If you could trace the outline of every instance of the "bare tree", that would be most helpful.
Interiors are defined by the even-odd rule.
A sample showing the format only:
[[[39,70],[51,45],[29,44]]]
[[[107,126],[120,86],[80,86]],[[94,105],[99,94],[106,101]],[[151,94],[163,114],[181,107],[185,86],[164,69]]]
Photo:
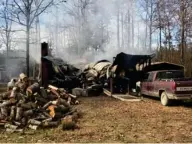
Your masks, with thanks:
[[[191,53],[190,49],[191,43],[191,37],[192,25],[191,21],[192,15],[192,1],[190,0],[175,0],[171,1],[163,0],[156,0],[155,13],[154,21],[153,22],[153,26],[154,28],[159,30],[160,45],[160,49],[161,59],[185,65],[188,74],[189,76],[192,71],[191,66],[192,65],[186,62],[191,60]],[[163,40],[164,45],[160,44]]]
[[[141,3],[141,8],[142,8],[145,15],[145,19],[144,17],[143,19],[146,25],[146,27],[145,31],[146,31],[145,37],[146,43],[145,41],[145,46],[147,49],[147,46],[150,52],[152,49],[152,36],[154,32],[153,27],[154,18],[155,14],[155,9],[156,1],[159,1],[157,0],[143,0]],[[149,39],[148,37],[149,35]]]
[[[124,14],[125,13],[121,12],[121,48],[123,51],[124,47]]]
[[[181,41],[181,44],[180,42],[181,48],[181,63],[184,64],[185,62],[185,52],[186,38],[187,20],[186,21],[187,17],[187,13],[189,1],[187,0],[181,0],[179,4],[180,4],[180,10],[179,15],[180,27],[181,39],[180,37]]]
[[[11,16],[11,13],[10,15],[8,8],[9,10],[9,0],[4,0],[6,1],[2,1],[2,8],[0,12],[1,21],[2,23],[1,30],[0,35],[1,33],[1,38],[3,42],[3,43],[6,47],[7,55],[7,60],[9,56],[9,52],[11,48],[11,45],[12,35],[14,31],[12,29],[12,21],[10,20]]]
[[[131,36],[131,28],[130,30],[131,26],[130,28],[131,20],[130,16],[131,17],[130,15],[130,11],[128,10],[126,15],[127,19],[127,47],[130,48]]]
[[[131,4],[132,18],[131,16],[132,20],[131,22],[132,24],[132,47],[134,50],[134,34],[135,22],[134,24],[135,18],[134,20],[135,14],[135,5],[134,0],[132,0]]]
[[[161,8],[162,0],[160,0],[155,4],[157,4],[156,9],[156,22],[158,23],[155,23],[157,28],[158,30],[159,28],[159,43],[160,57],[159,57],[162,61],[162,52],[161,54],[162,50],[162,27],[163,29],[162,23],[162,19]]]
[[[118,3],[117,6],[117,48],[120,49],[120,7]]]
[[[30,38],[30,29],[32,25],[36,18],[37,17],[41,14],[49,7],[52,5],[54,0],[39,0],[38,4],[36,1],[37,0],[12,0],[14,1],[10,2],[10,6],[11,5],[14,7],[11,9],[9,9],[13,17],[8,19],[11,20],[23,26],[25,26],[26,30],[26,58],[27,74],[29,77],[29,56]]]

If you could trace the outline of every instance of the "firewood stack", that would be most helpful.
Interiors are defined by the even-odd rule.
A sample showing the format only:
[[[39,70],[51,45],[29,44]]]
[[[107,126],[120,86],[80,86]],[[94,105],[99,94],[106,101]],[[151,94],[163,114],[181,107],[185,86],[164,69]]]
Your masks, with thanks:
[[[6,131],[13,132],[17,131],[22,132],[24,128],[29,128],[35,130],[39,128],[50,127],[57,127],[61,122],[63,125],[63,129],[74,129],[76,126],[76,120],[78,116],[77,111],[71,106],[79,103],[76,96],[66,92],[66,90],[62,88],[58,88],[54,86],[49,85],[47,89],[40,87],[38,83],[34,83],[27,87],[24,92],[20,87],[19,89],[19,85],[15,86],[11,89],[4,93],[0,94],[0,126],[5,128]]]

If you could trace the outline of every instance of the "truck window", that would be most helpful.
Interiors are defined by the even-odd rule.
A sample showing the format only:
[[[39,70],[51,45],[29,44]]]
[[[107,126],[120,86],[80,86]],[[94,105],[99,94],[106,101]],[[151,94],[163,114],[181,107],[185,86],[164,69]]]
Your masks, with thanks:
[[[154,81],[153,80],[153,73],[149,73],[148,80],[150,82]]]
[[[149,73],[145,73],[143,79],[143,81],[148,81],[148,79]]]
[[[156,79],[169,79],[180,78],[184,78],[184,73],[181,71],[167,71],[165,72],[159,72],[157,75]]]
[[[149,75],[149,73],[146,73],[144,76],[144,80],[147,80]]]

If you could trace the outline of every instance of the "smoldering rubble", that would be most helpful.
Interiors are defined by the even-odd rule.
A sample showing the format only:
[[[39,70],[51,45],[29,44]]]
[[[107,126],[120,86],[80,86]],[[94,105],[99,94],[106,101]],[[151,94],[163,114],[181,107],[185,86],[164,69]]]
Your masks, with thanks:
[[[54,58],[50,56],[46,56],[42,59],[45,60],[47,65],[47,69],[49,72],[47,79],[49,84],[59,87],[61,87],[63,88],[74,95],[79,97],[80,96],[96,96],[101,94],[103,90],[102,84],[95,81],[97,79],[94,79],[90,81],[86,73],[86,69],[79,69],[72,65],[58,58]]]
[[[46,67],[48,72],[49,71],[47,79],[48,79],[48,83],[54,85],[58,87],[62,87],[70,91],[72,89],[76,87],[82,87],[82,81],[80,76],[81,74],[81,70],[68,63],[67,62],[62,60],[62,59],[49,56],[44,56],[43,59],[47,65]]]
[[[113,62],[106,60],[101,60],[94,63],[91,63],[85,66],[85,68],[82,73],[84,76],[86,80],[83,82],[88,86],[95,85],[99,85],[104,88],[110,89],[110,78],[112,78],[113,82],[113,92],[116,93],[126,93],[130,90],[135,89],[136,87],[136,82],[140,81],[143,76],[144,72],[144,71],[141,70],[145,63],[151,59],[155,56],[154,54],[148,55],[132,55],[121,52],[115,56]],[[128,89],[129,86],[129,90]]]
[[[98,96],[103,92],[103,88],[110,89],[110,78],[113,78],[113,88],[114,92],[121,93],[127,93],[128,85],[130,89],[134,89],[136,86],[136,82],[140,80],[142,76],[142,71],[138,71],[136,67],[139,63],[143,63],[148,60],[155,56],[153,55],[131,55],[121,52],[115,56],[113,62],[106,60],[102,60],[92,63],[87,64],[83,69],[79,69],[67,63],[60,59],[58,59],[48,56],[44,57],[44,59],[48,65],[49,74],[48,79],[48,83],[54,85],[58,87],[62,87],[66,89],[74,95],[79,96]]]

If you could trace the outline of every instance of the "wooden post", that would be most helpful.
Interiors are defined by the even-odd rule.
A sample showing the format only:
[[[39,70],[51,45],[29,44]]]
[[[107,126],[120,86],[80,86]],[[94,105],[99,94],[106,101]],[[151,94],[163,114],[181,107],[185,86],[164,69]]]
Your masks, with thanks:
[[[127,93],[129,96],[129,79],[128,82],[128,89]]]
[[[149,67],[151,64],[151,57],[149,60]]]
[[[33,79],[37,78],[36,77],[36,62],[34,60],[33,71]]]
[[[114,78],[110,77],[110,88],[111,96],[112,98],[113,90],[113,79]]]
[[[48,56],[48,50],[49,52],[48,47],[48,43],[45,43],[45,42],[41,44],[41,62],[40,66],[41,70],[40,69],[41,79],[41,86],[46,87],[48,86],[48,72],[47,65],[45,61],[43,59],[44,56]]]

